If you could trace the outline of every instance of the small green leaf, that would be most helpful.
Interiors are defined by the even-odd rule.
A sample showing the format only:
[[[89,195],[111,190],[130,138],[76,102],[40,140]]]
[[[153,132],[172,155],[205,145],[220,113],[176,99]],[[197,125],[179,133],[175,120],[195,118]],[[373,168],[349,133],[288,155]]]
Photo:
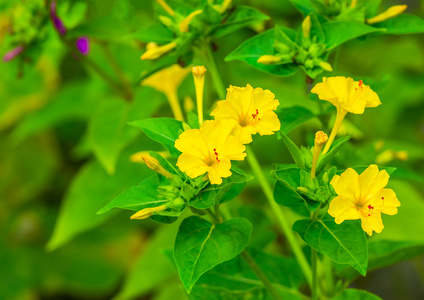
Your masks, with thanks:
[[[193,216],[184,220],[181,225],[175,242],[174,253],[174,259],[178,269],[181,280],[188,293],[190,293],[194,284],[196,283],[200,276],[217,265],[233,258],[240,254],[245,248],[249,242],[252,230],[252,225],[246,219],[240,218],[236,218],[217,225],[213,225],[207,221],[197,216]]]
[[[317,173],[321,172],[321,171],[327,164],[331,162],[331,161],[343,145],[345,143],[351,138],[351,136],[347,136],[341,138],[334,141],[328,153],[324,154],[325,155],[320,155],[317,165]]]
[[[181,153],[174,147],[175,142],[178,138],[180,133],[183,129],[182,122],[174,119],[168,118],[149,118],[151,119],[146,119],[134,121],[129,123],[132,126],[136,127],[140,129],[150,138],[155,141],[161,143],[173,156],[177,156]]]
[[[350,21],[333,21],[322,24],[322,28],[326,38],[327,49],[332,50],[336,47],[350,40],[370,33],[375,32],[381,31],[380,29],[367,25],[362,22]]]
[[[306,243],[319,252],[325,255],[334,261],[341,264],[350,264],[364,276],[367,274],[368,254],[368,249],[365,234],[361,227],[361,220],[345,221],[340,224],[336,224],[333,218],[327,217],[326,219],[313,221],[309,219],[298,220],[293,226],[293,230],[297,232]]]
[[[345,290],[340,294],[331,299],[334,300],[382,300],[381,298],[376,295],[373,294],[363,290],[361,290],[349,288]]]
[[[248,6],[240,5],[235,6],[235,10],[230,12],[229,16],[225,17],[221,24],[213,29],[213,35],[216,37],[221,37],[226,35],[239,29],[247,26],[252,23],[269,19],[269,17],[258,10]]]
[[[280,131],[282,139],[289,151],[294,161],[298,167],[304,167],[304,161],[303,156],[301,151],[293,141],[284,133]]]
[[[270,29],[245,41],[225,58],[226,61],[239,60],[246,62],[253,67],[262,71],[277,75],[285,76],[289,76],[295,73],[298,67],[293,63],[274,65],[266,65],[257,62],[258,58],[264,55],[274,55],[276,52],[273,46],[276,38],[274,29]],[[293,30],[283,27],[278,27],[289,36],[293,36]]]
[[[134,211],[138,211],[144,208],[153,207],[162,205],[168,201],[164,199],[158,199],[158,193],[157,189],[159,184],[158,176],[153,175],[148,178],[142,181],[139,185],[133,186],[127,189],[98,211],[97,214],[102,214],[108,211],[113,208],[117,208],[128,209]]]
[[[396,35],[409,34],[420,33],[424,32],[424,20],[419,17],[415,15],[407,14],[402,14],[398,16],[372,25],[377,28],[386,29],[386,31],[381,32],[384,34],[392,34]]]
[[[281,123],[281,131],[285,134],[287,134],[294,129],[303,123],[315,117],[314,113],[304,107],[298,106],[295,106],[287,108],[283,108],[278,111],[278,116]]]
[[[158,24],[154,24],[149,26],[146,28],[142,28],[134,32],[127,36],[126,35],[126,39],[134,39],[138,40],[142,42],[155,42],[160,44],[164,44],[168,43],[172,41],[174,37],[172,33],[168,28],[163,25],[159,23]]]

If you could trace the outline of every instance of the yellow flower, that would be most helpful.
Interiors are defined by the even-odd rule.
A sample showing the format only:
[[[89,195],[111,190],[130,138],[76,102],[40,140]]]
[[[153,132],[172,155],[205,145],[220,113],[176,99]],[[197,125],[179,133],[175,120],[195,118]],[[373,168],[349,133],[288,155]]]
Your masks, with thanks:
[[[342,76],[337,76],[335,77],[323,78],[323,82],[315,85],[311,91],[313,93],[317,94],[321,100],[329,101],[331,103],[337,108],[337,117],[328,141],[323,151],[323,154],[327,153],[337,133],[344,118],[348,112],[356,114],[363,114],[366,107],[376,107],[382,104],[381,103],[378,95],[368,86],[364,84],[362,80],[355,81],[351,78],[347,78]]]
[[[384,12],[366,21],[369,24],[373,24],[381,22],[391,18],[395,17],[400,14],[407,9],[407,5],[396,5],[390,7]]]
[[[217,120],[224,120],[234,125],[233,134],[240,137],[241,143],[246,144],[252,142],[251,134],[271,135],[280,129],[280,122],[277,116],[273,110],[277,109],[279,102],[271,91],[260,88],[253,89],[249,84],[243,88],[231,86],[227,91],[226,100],[218,101],[217,106],[211,114]]]
[[[175,147],[182,152],[177,161],[177,166],[191,178],[195,178],[207,172],[211,184],[222,184],[222,179],[231,176],[231,160],[242,160],[246,157],[245,150],[245,146],[240,143],[237,138],[231,135],[232,127],[228,123],[219,121],[205,121],[202,125],[200,129],[191,129],[183,132],[175,142]]]
[[[174,115],[177,120],[183,121],[184,119],[181,108],[178,98],[177,90],[181,83],[186,77],[189,74],[190,70],[189,68],[183,68],[176,64],[166,68],[165,68],[153,74],[142,81],[141,84],[142,85],[151,87],[162,93],[166,96],[168,100]]]
[[[389,215],[394,215],[398,212],[397,208],[400,204],[393,190],[385,188],[389,179],[389,175],[385,170],[379,171],[378,165],[370,165],[365,171],[358,175],[356,171],[350,168],[340,175],[334,176],[331,182],[338,196],[331,201],[328,212],[331,216],[335,217],[335,222],[339,224],[346,220],[350,220],[361,219],[362,228],[370,237],[374,231],[380,233],[384,227],[381,217],[381,213]]]

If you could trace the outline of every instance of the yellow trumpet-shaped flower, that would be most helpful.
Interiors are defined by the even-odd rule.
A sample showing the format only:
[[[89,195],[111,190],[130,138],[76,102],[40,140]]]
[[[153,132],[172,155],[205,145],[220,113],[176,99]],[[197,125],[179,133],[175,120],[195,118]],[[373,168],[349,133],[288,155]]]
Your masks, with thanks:
[[[363,114],[366,107],[376,107],[382,104],[378,96],[369,86],[364,84],[362,80],[355,81],[351,78],[347,78],[342,76],[337,76],[335,77],[323,78],[323,82],[316,84],[310,92],[317,94],[321,100],[329,101],[331,103],[337,108],[337,117],[328,141],[323,151],[323,154],[327,153],[337,133],[344,118],[348,112],[356,114]]]
[[[166,96],[168,100],[174,115],[177,120],[184,120],[183,114],[181,108],[178,98],[177,90],[181,83],[190,72],[190,68],[183,68],[176,64],[169,67],[161,70],[153,74],[141,82],[142,85],[151,87],[162,93]]]
[[[346,220],[350,220],[361,219],[362,228],[370,237],[374,231],[380,233],[384,227],[381,217],[381,213],[389,215],[394,215],[398,212],[397,208],[401,205],[393,190],[385,188],[389,179],[389,175],[385,170],[379,171],[378,165],[370,165],[365,171],[358,175],[356,171],[350,168],[340,175],[334,176],[331,182],[338,196],[333,199],[330,203],[328,213],[335,218],[335,222],[339,224]]]
[[[203,98],[204,84],[206,69],[204,66],[196,66],[192,68],[192,71],[195,85],[197,104],[198,114],[199,124],[201,125],[203,122]]]
[[[369,24],[373,24],[381,22],[391,18],[395,17],[400,14],[407,9],[407,5],[397,5],[390,7],[384,12],[374,17],[367,20],[366,22]]]
[[[218,101],[217,106],[211,114],[217,120],[226,121],[234,125],[233,134],[240,137],[241,143],[246,144],[252,142],[252,134],[271,135],[280,129],[281,125],[277,115],[274,111],[278,108],[279,102],[271,91],[260,88],[253,89],[249,84],[243,88],[231,86],[227,91],[226,100]]]
[[[202,125],[200,129],[191,129],[183,132],[175,142],[175,147],[182,152],[177,161],[177,166],[191,178],[195,178],[207,172],[211,184],[222,184],[222,179],[231,176],[231,160],[242,160],[246,157],[245,148],[236,137],[232,136],[231,132],[233,128],[229,123],[220,121],[205,121]]]

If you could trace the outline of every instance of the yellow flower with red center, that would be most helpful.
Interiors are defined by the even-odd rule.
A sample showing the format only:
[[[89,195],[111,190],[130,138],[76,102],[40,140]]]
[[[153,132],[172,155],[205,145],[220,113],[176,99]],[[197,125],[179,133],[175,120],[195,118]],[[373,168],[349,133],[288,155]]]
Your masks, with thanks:
[[[384,170],[379,171],[378,165],[370,165],[365,171],[358,175],[356,171],[350,168],[340,175],[334,176],[331,182],[338,196],[333,199],[330,203],[328,213],[335,218],[335,222],[339,224],[346,220],[350,220],[361,219],[362,228],[370,237],[374,231],[380,233],[384,227],[381,216],[381,212],[388,215],[394,215],[398,212],[397,208],[401,205],[393,190],[385,188],[388,182],[390,175]]]
[[[246,157],[245,150],[245,146],[241,144],[239,140],[230,134],[233,128],[227,122],[215,121],[205,121],[199,129],[193,129],[187,130],[181,134],[175,143],[175,147],[183,153],[178,157],[177,166],[191,178],[195,178],[203,174],[207,173],[211,184],[222,184],[222,179],[231,176],[231,160],[242,160]]]
[[[271,91],[260,88],[254,88],[248,84],[246,87],[239,87],[231,86],[227,91],[226,100],[218,101],[217,106],[210,114],[215,117],[215,120],[222,120],[234,125],[233,134],[240,137],[241,143],[246,144],[252,142],[252,135],[258,133],[261,135],[271,135],[280,129],[280,122],[275,112],[279,104],[279,102]]]
[[[313,93],[318,94],[319,99],[327,101],[333,104],[337,109],[337,117],[328,141],[323,151],[323,155],[327,153],[341,125],[344,118],[348,112],[356,114],[363,114],[366,107],[376,107],[382,104],[381,103],[378,95],[368,86],[364,84],[362,80],[355,81],[351,78],[347,78],[342,76],[337,76],[335,77],[323,78],[323,82],[315,85],[311,91]]]

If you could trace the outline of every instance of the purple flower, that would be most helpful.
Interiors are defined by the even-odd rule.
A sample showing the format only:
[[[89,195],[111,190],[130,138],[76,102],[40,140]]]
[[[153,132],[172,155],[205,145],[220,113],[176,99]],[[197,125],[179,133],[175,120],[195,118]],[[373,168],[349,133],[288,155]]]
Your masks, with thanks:
[[[56,9],[56,1],[52,1],[50,7],[50,17],[54,26],[58,32],[62,35],[64,35],[66,32],[66,28],[64,25],[63,21],[57,16]]]
[[[82,36],[83,37],[79,37],[76,42],[76,46],[79,52],[84,55],[88,55],[90,51],[90,41],[88,37]]]
[[[6,53],[3,57],[3,62],[7,62],[10,61],[20,54],[24,49],[24,47],[23,46],[19,46],[15,48]]]

